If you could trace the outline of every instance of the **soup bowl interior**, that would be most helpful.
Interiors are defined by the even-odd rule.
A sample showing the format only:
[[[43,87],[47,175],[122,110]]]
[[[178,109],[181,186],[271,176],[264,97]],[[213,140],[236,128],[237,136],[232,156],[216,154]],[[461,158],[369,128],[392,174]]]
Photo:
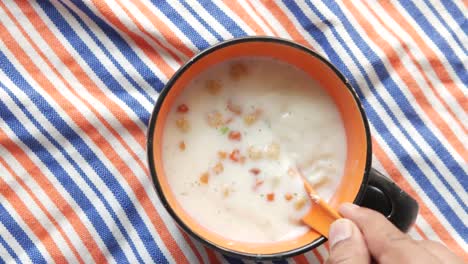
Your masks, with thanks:
[[[174,102],[191,80],[210,67],[227,60],[242,57],[267,57],[283,61],[293,65],[307,73],[321,85],[331,97],[339,110],[346,134],[347,152],[344,174],[337,190],[329,201],[330,205],[335,207],[344,202],[357,202],[362,195],[366,183],[370,160],[370,151],[369,132],[363,110],[357,99],[356,95],[344,78],[333,66],[317,54],[306,48],[290,42],[276,39],[264,38],[247,38],[221,43],[199,54],[189,61],[175,74],[159,97],[150,122],[148,141],[149,164],[154,183],[159,196],[165,207],[183,229],[202,241],[227,253],[232,253],[236,255],[256,257],[275,257],[296,254],[316,246],[324,242],[325,238],[312,230],[303,235],[289,240],[271,243],[250,243],[232,240],[214,233],[197,222],[186,213],[176,199],[167,179],[162,158],[162,141],[165,124],[168,114]]]

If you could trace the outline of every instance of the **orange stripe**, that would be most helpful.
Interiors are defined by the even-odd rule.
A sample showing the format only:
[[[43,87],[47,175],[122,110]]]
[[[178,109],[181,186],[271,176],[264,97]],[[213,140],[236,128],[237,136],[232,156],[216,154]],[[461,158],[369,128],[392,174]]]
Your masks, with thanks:
[[[428,238],[423,231],[419,226],[415,224],[414,227],[417,232],[421,237],[422,239],[427,240],[428,240]]]
[[[143,192],[144,188],[137,177],[132,170],[110,144],[104,136],[100,134],[98,130],[83,116],[79,110],[72,105],[68,98],[61,95],[55,87],[40,71],[23,50],[18,47],[13,45],[15,41],[4,27],[0,23],[0,37],[5,40],[4,42],[23,66],[26,70],[53,99],[81,130],[85,132],[96,145],[102,150],[105,155],[125,179],[150,219],[153,225],[159,234],[161,238],[173,256],[177,263],[188,263],[187,259],[179,247],[174,247],[176,242],[170,233],[145,192]]]
[[[307,264],[309,263],[307,259],[304,255],[305,254],[303,254],[293,257],[293,260],[298,264]]]
[[[396,166],[373,137],[372,144],[373,148],[373,152],[383,167],[396,183],[411,196],[416,199],[420,207],[420,214],[428,223],[436,234],[440,237],[443,242],[455,252],[460,255],[464,252],[464,251],[456,241],[452,237],[441,223],[435,216],[427,206],[415,190],[403,176]]]
[[[170,49],[163,44],[159,39],[155,37],[151,34],[142,26],[131,12],[126,7],[124,3],[123,5],[121,0],[117,0],[117,3],[124,11],[141,32],[158,44],[163,50],[170,54],[175,61],[179,64],[183,64],[183,62],[179,56]],[[144,47],[141,48],[144,49]]]
[[[163,59],[158,52],[152,52],[153,49],[144,39],[128,29],[119,19],[113,12],[107,4],[106,1],[99,1],[93,0],[94,5],[107,20],[121,31],[130,37],[140,49],[162,72],[166,77],[171,75],[175,72]]]
[[[425,81],[433,92],[437,98],[444,106],[452,117],[463,130],[466,134],[468,131],[462,123],[453,112],[446,102],[441,97],[438,91],[433,84],[429,79],[426,73],[420,64],[418,59],[415,57],[407,45],[406,42],[401,39],[391,28],[392,27],[387,26],[384,22],[376,12],[370,8],[369,3],[364,1],[362,2],[375,17],[383,26],[385,28],[396,38],[405,51],[409,56],[422,75]],[[466,104],[466,99],[465,102]]]
[[[271,26],[267,21],[260,13],[261,12],[257,12],[257,9],[253,7],[249,0],[246,0],[246,2],[248,5],[252,10],[255,15],[259,17],[259,18],[273,34],[274,36],[278,36],[279,35]]]
[[[310,48],[312,48],[308,42],[301,34],[296,28],[296,27],[288,17],[284,11],[273,1],[265,0],[261,0],[262,4],[268,9],[275,18],[283,27],[287,31],[294,41],[306,46]]]
[[[422,52],[428,60],[428,62],[434,70],[435,73],[442,82],[442,83],[452,95],[463,109],[468,113],[468,100],[463,91],[465,87],[461,84],[463,86],[457,86],[453,81],[448,73],[446,68],[436,54],[433,49],[428,46],[427,41],[423,40],[421,36],[417,32],[415,29],[397,9],[388,1],[379,1],[379,3],[386,11],[389,16],[392,17],[395,22],[399,24],[402,29],[411,37],[417,46]]]
[[[353,15],[371,40],[379,46],[385,54],[393,68],[395,70],[411,92],[416,101],[428,117],[438,128],[445,137],[449,143],[455,150],[465,161],[468,162],[468,151],[463,144],[457,137],[450,128],[450,127],[435,109],[431,105],[427,98],[423,94],[422,89],[416,82],[409,71],[404,66],[399,58],[396,50],[386,41],[381,38],[379,33],[377,33],[373,27],[368,21],[355,7],[351,2],[346,1],[342,2],[347,6],[350,12],[349,13]]]
[[[318,249],[314,249],[313,251],[312,249],[312,252],[320,263],[324,263],[324,260],[322,256],[319,252]]]
[[[184,54],[188,57],[192,57],[194,55],[194,51],[187,47],[185,43],[174,34],[172,29],[166,25],[166,23],[159,19],[158,16],[154,13],[139,0],[136,0],[132,2],[142,14],[151,22],[153,26],[159,30],[163,36],[171,45]]]
[[[197,258],[199,262],[199,263],[203,263],[203,261],[202,257],[200,253],[197,249],[192,241],[188,236],[183,230],[180,230],[184,238],[187,242],[187,243],[194,253]]]
[[[0,158],[0,162],[13,177],[18,184],[30,195],[33,200],[39,207],[63,238],[68,246],[71,250],[79,262],[80,263],[85,263],[81,257],[76,249],[71,242],[68,236],[64,232],[60,225],[53,217],[41,202],[36,196],[32,190],[26,185],[22,178],[18,176],[15,172],[6,162],[1,156]],[[1,181],[1,176],[0,179]]]
[[[212,249],[208,248],[209,247],[204,246],[207,254],[209,263],[212,264],[217,264],[221,263],[217,257],[216,256]]]
[[[98,263],[102,263],[106,262],[106,258],[101,251],[86,227],[84,225],[73,209],[56,189],[53,185],[42,172],[33,162],[22,149],[17,146],[12,140],[2,140],[0,143],[3,147],[9,151],[28,173],[30,175],[34,175],[34,180],[43,190],[47,190],[46,194],[51,200],[59,211],[61,212],[71,225],[82,241],[90,253],[94,261]],[[0,127],[0,138],[6,139],[8,137]]]
[[[145,142],[146,139],[145,132],[140,129],[134,122],[129,122],[126,120],[131,120],[127,113],[116,103],[108,98],[101,90],[91,79],[85,72],[73,57],[65,48],[44,22],[42,20],[27,1],[15,1],[43,39],[55,53],[74,75],[81,84],[99,101],[110,110],[114,117],[120,117],[121,120],[125,120],[125,122],[121,122],[122,126],[126,128],[127,130],[144,149],[146,147]]]
[[[239,1],[234,1],[224,0],[223,2],[232,12],[237,14],[239,18],[243,20],[255,33],[257,35],[265,35],[265,33],[263,30],[251,17],[243,8],[238,2]]]
[[[54,261],[54,262],[59,263],[66,263],[67,261],[63,254],[55,242],[52,238],[49,233],[35,217],[27,207],[22,200],[15,192],[0,176],[0,192],[11,205],[24,222],[28,226],[41,242]]]

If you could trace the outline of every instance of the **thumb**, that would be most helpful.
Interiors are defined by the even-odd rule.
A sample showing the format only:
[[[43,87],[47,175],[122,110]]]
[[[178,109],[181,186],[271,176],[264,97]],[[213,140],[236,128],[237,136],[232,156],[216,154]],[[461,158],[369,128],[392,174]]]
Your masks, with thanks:
[[[338,219],[331,225],[330,230],[329,237],[331,249],[330,256],[326,263],[329,264],[366,264],[370,263],[370,256],[364,239],[358,227],[351,221],[347,219]]]

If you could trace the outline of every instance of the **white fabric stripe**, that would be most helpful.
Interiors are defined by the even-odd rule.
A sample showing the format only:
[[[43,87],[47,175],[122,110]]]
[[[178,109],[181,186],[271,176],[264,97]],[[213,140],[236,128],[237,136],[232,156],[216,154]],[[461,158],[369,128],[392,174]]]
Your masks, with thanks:
[[[408,123],[402,111],[380,81],[374,69],[369,67],[366,72],[374,85],[375,89],[389,107],[394,110],[393,112],[400,122],[396,125],[389,117],[384,124],[389,124],[389,129],[406,150],[414,157],[418,157],[420,161],[418,164],[422,166],[422,170],[426,172],[427,177],[434,179],[436,188],[446,197],[448,202],[452,201],[451,205],[456,210],[461,211],[452,195],[440,181],[435,174],[403,135],[397,126],[400,125],[410,134],[415,142],[423,149],[428,151],[427,155],[432,158],[431,160],[436,168],[438,168],[442,174],[447,173],[449,184],[456,190],[463,190],[460,184],[450,172],[444,163],[440,159],[433,150],[421,137],[414,127]],[[356,56],[361,65],[368,65],[369,61],[363,61],[366,57],[358,47],[354,43],[346,30],[336,24],[335,28],[341,35],[346,43],[350,43],[349,47]],[[370,94],[370,89],[363,78],[357,80],[362,91],[366,96],[369,102],[376,102],[374,95]],[[347,53],[340,44],[335,41],[330,41],[330,43],[342,58],[343,61],[352,61],[351,57]],[[366,36],[347,11],[345,11],[349,21],[352,23],[362,36]],[[324,4],[316,3],[322,12],[328,15],[328,17],[334,17]],[[378,105],[371,103],[372,107],[379,112],[378,115],[387,115],[386,111],[379,111],[378,110],[383,108],[379,103]],[[348,66],[352,72],[360,72],[354,63],[349,63]],[[381,49],[372,43],[367,43],[372,47],[375,52],[379,52]],[[334,39],[334,36],[329,31],[324,34],[329,39]],[[414,108],[422,118],[427,118],[421,115],[421,109],[417,107]],[[426,123],[429,129],[434,130],[432,123]],[[396,78],[398,84],[398,77],[392,74],[392,78]],[[468,195],[462,191],[461,197]],[[407,90],[403,89],[404,93],[408,94]],[[449,151],[451,146],[445,146]],[[443,142],[444,137],[440,138],[440,133],[439,138]],[[379,56],[383,58],[384,54]],[[312,20],[317,19],[315,16]],[[460,156],[457,157],[460,161]],[[387,69],[390,67],[386,65]]]
[[[309,263],[312,264],[320,264],[320,263],[316,256],[311,252],[308,252],[304,254],[304,255]]]
[[[47,262],[55,263],[55,262],[52,257],[47,250],[42,242],[30,228],[23,220],[16,210],[15,210],[7,200],[1,193],[0,195],[0,200],[2,201],[2,205],[14,220],[16,224],[20,227],[29,238],[43,257],[46,261]]]
[[[381,38],[385,40],[391,47],[394,47],[397,54],[400,59],[402,64],[407,71],[411,73],[411,77],[420,89],[422,93],[431,106],[442,118],[446,123],[451,125],[449,127],[459,140],[463,142],[466,135],[460,126],[456,122],[456,121],[452,116],[448,114],[447,109],[442,104],[428,84],[424,79],[423,74],[415,65],[416,62],[411,61],[411,59],[403,49],[398,47],[401,45],[398,40],[391,35],[368,10],[360,1],[359,3],[355,3],[356,8],[362,13],[374,28],[374,29],[379,31]],[[416,101],[411,91],[408,88],[403,90],[408,92],[406,97],[412,102]],[[385,55],[382,51],[381,57],[388,67],[392,67],[389,62],[385,60]],[[403,80],[399,81],[401,87],[405,87]],[[464,119],[459,120],[466,120],[468,116],[465,112]],[[438,83],[433,83],[434,88],[438,87]],[[424,112],[421,105],[421,115],[422,117]],[[442,134],[439,138],[445,138]],[[431,122],[429,119],[426,123]],[[377,53],[378,49],[374,49]],[[454,101],[453,104],[457,104]],[[377,43],[374,45],[378,46]]]
[[[468,37],[460,26],[456,21],[452,15],[448,10],[445,5],[443,5],[441,1],[431,1],[431,3],[434,7],[434,8],[450,28],[452,29],[453,33],[457,35],[462,46],[460,47],[466,54],[468,47]],[[467,19],[466,16],[467,12],[468,14],[468,10],[460,9],[461,13],[466,15],[465,16],[465,24]],[[460,1],[453,1],[454,5],[456,5],[457,7],[458,2],[462,2]]]
[[[0,244],[0,255],[2,260],[7,263],[13,263],[14,261],[14,260],[13,256],[9,254],[9,253],[6,249],[3,244]],[[4,240],[6,240],[3,237],[3,233],[0,237],[1,238]],[[6,244],[6,241],[5,242]]]
[[[446,217],[442,213],[432,200],[428,197],[424,190],[412,177],[404,177],[412,187],[416,193],[418,193],[421,199],[434,215],[441,223],[445,228],[445,229],[460,246],[464,245],[465,243],[462,237],[455,230],[448,221]],[[397,156],[386,143],[380,135],[376,134],[374,137],[386,152],[390,160],[394,163],[398,170],[401,174],[406,175],[410,175],[410,173],[401,163]],[[465,219],[465,225],[466,223],[466,218],[461,217],[462,221]],[[441,183],[432,183],[436,186]],[[444,192],[440,194],[444,197]],[[459,216],[464,214],[457,213]],[[372,125],[370,126],[374,129]]]
[[[64,66],[62,62],[54,52],[28,21],[21,19],[19,21],[21,25],[32,39],[34,39],[35,43],[43,54],[47,54],[47,59],[63,77],[77,93],[93,107],[108,124],[124,138],[130,149],[135,153],[144,152],[145,150],[138,143],[123,126],[122,124],[99,99],[90,94],[88,90],[84,87],[68,68]],[[16,34],[21,35],[21,33],[17,32],[13,34],[14,38]],[[10,30],[13,30],[15,27],[11,25]],[[22,42],[27,40],[21,39]],[[14,11],[20,12],[20,10],[16,10]]]
[[[420,214],[416,220],[416,223],[424,235],[430,240],[431,240],[443,243],[443,242],[438,234],[435,233],[435,232],[429,224],[421,214]]]
[[[247,35],[254,35],[256,34],[254,30],[242,19],[224,3],[220,0],[212,1],[213,5],[214,4],[221,10],[239,26]]]
[[[329,253],[327,249],[326,249],[324,245],[322,245],[318,247],[317,250],[324,261],[326,261],[329,255]]]
[[[431,64],[426,56],[415,42],[413,38],[397,23],[385,12],[383,8],[378,2],[367,3],[375,12],[381,16],[383,22],[397,35],[403,40],[410,50],[418,60],[417,62],[425,72],[428,79],[433,83],[437,90],[440,96],[447,104],[450,108],[455,114],[459,120],[464,120],[467,118],[467,114],[456,101],[455,97],[446,89],[437,89],[440,84],[445,86],[444,81],[439,78]],[[455,90],[459,90],[459,88],[464,86],[460,79],[456,76],[452,76],[457,78],[452,79],[455,86]],[[464,123],[466,129],[468,129],[468,124]],[[440,60],[442,65],[445,61]]]
[[[466,46],[467,39],[468,40],[466,35],[461,29],[452,17],[448,12],[441,13],[440,11],[445,10],[445,6],[439,2],[432,1],[431,4],[435,10],[435,13],[431,11],[430,7],[428,5],[424,0],[419,3],[415,2],[415,4],[423,14],[425,14],[429,21],[433,23],[435,19],[439,25],[444,28],[437,28],[440,26],[434,26],[439,32],[442,36],[445,39],[455,48],[466,57],[467,55],[464,49],[463,42]],[[449,31],[449,29],[447,29],[447,25],[457,37],[462,37],[458,39],[462,43],[461,47]],[[446,25],[445,27],[439,18],[437,18],[436,13],[437,13],[445,23]],[[461,57],[458,58],[463,58],[463,55]],[[464,35],[465,39],[463,39]]]
[[[294,15],[287,7],[286,5],[279,1],[277,4],[284,12],[288,18],[290,20],[297,30],[306,41],[311,45],[315,52],[319,53],[322,56],[327,59],[329,59],[327,55],[317,41],[314,40],[308,32],[300,23]],[[299,3],[296,4],[300,5]]]
[[[202,259],[202,263],[201,264],[205,263],[209,263],[209,260],[206,252],[203,246],[201,243],[190,235],[188,235],[189,238],[194,246],[195,246],[196,250],[197,251],[198,251]],[[194,259],[196,259],[195,257]]]
[[[422,169],[428,176],[430,178],[435,180],[434,184],[441,194],[446,198],[447,202],[451,205],[453,210],[460,213],[461,209],[456,206],[456,202],[451,193],[447,191],[445,187],[441,184],[439,179],[433,175],[433,172],[429,169],[427,164],[423,161],[417,161],[419,166],[424,165]],[[419,157],[419,155],[409,143],[402,135],[385,111],[379,111],[382,113],[379,113],[385,124],[393,124],[390,128],[392,133],[403,146],[409,146],[405,147],[412,157]],[[360,86],[373,109],[383,109],[381,105],[377,103],[375,97],[370,94],[370,90],[364,80],[360,80]],[[337,50],[339,51],[340,56],[344,56],[343,61],[352,61],[348,54],[343,51],[342,47],[333,41],[330,41],[331,45]],[[358,49],[354,45],[350,45],[350,50],[360,58],[365,58],[364,54]],[[353,43],[346,31],[341,29],[340,27],[336,27],[340,32],[345,41],[349,43]],[[369,75],[373,83],[379,84],[380,83],[375,72],[371,68],[372,72]],[[398,117],[403,117],[401,111],[395,103],[389,107],[398,111],[401,112],[395,115]],[[350,63],[349,66],[352,72],[359,72],[354,63]],[[318,5],[322,12],[330,12],[324,5]],[[350,15],[347,14],[348,18],[354,25],[357,30],[360,30],[353,18],[349,19]],[[437,209],[438,217],[440,218],[444,218],[445,223],[448,223],[444,215],[442,215]],[[377,89],[377,91],[382,90],[382,92],[387,93],[384,97],[389,97],[387,89]],[[408,132],[413,135],[416,135],[413,127],[413,131],[409,130]],[[401,122],[408,130],[406,122]],[[456,233],[451,227],[451,232]],[[362,63],[363,65],[367,65],[369,63]],[[412,180],[413,185],[417,183]],[[330,34],[326,34],[330,39]],[[458,236],[460,238],[458,234],[453,234]],[[360,34],[363,35],[361,30]],[[406,174],[410,175],[407,171]]]
[[[56,221],[70,241],[73,246],[80,255],[85,263],[88,263],[93,261],[90,253],[77,233],[71,224],[68,220],[57,207],[46,193],[45,190],[40,187],[37,182],[31,179],[30,175],[14,157],[4,148],[0,144],[0,156],[2,156],[7,164],[11,167],[20,178],[23,179],[24,184],[32,191],[36,197],[52,217]]]
[[[128,81],[112,62],[104,53],[100,47],[96,44],[91,37],[65,7],[63,4],[53,3],[58,12],[62,15],[69,25],[79,36],[82,41],[87,44],[88,48],[92,52],[108,71],[118,82],[127,93],[133,97],[146,109],[152,109],[153,103],[137,92],[133,85]],[[106,48],[113,56],[120,55],[116,59],[120,62],[125,62],[120,64],[132,77],[141,75],[132,67],[124,67],[127,65],[131,65],[120,52],[118,48],[106,36],[100,29],[95,35],[100,38],[101,42],[107,44]],[[48,25],[50,30],[53,31],[59,41],[66,47],[70,45],[64,35],[55,26],[55,24],[49,24],[48,17],[44,14],[45,16],[38,12],[41,17]],[[78,14],[83,21],[89,23],[87,25],[94,29],[100,28],[90,20],[86,15],[69,2],[69,7]],[[135,81],[151,95],[157,95],[156,94],[148,83],[141,78]],[[140,49],[134,49],[133,50],[146,65],[151,65],[149,60]],[[153,73],[160,79],[164,81],[167,77],[156,67],[152,67]],[[104,83],[94,82],[101,88],[108,87]],[[89,8],[95,13],[99,13],[92,4]],[[77,59],[74,53],[70,52],[76,60]],[[82,59],[81,53],[77,55]],[[146,128],[143,123],[143,130]],[[94,70],[90,69],[94,75]],[[86,72],[90,77],[90,73]],[[107,89],[103,90],[107,93]],[[121,100],[117,96],[116,99]],[[127,42],[129,42],[127,37]]]
[[[22,263],[30,263],[32,262],[27,253],[13,236],[6,228],[2,222],[0,222],[0,235],[8,245],[14,251],[17,256],[19,261]]]
[[[128,106],[115,95],[110,92],[108,88],[89,66],[77,51],[73,48],[60,31],[37,4],[32,3],[32,6],[40,18],[48,25],[48,29],[53,33],[67,51],[75,60],[84,72],[108,98],[114,102],[129,115],[130,119],[144,132],[146,131],[146,124],[142,123],[130,107]],[[103,63],[111,69],[115,70],[115,66],[107,65],[105,64],[112,64],[99,50],[91,48],[97,58]],[[119,83],[123,84],[129,82],[122,76],[113,76]],[[87,43],[93,43],[87,34],[80,34],[80,37]],[[139,103],[148,102],[142,106],[151,110],[152,106],[146,99],[142,99]],[[81,27],[79,27],[78,23],[70,23],[70,26],[76,30],[79,28],[77,32],[81,32]],[[59,5],[58,11],[62,11],[64,10],[63,6]],[[70,20],[75,21],[74,19],[70,17]]]
[[[291,39],[293,38],[291,36],[287,31],[271,12],[258,0],[251,0],[253,6],[256,7],[257,12],[258,12],[276,33],[277,36],[282,38]]]
[[[198,49],[190,39],[172,22],[168,17],[149,1],[148,1],[143,0],[139,2],[142,4],[152,12],[154,16],[156,16],[168,26],[172,31],[181,41],[184,45],[195,53],[197,53]]]
[[[234,37],[228,30],[225,26],[216,20],[198,1],[186,1],[186,2],[201,18],[202,19],[217,33],[224,39],[229,39]]]
[[[158,200],[154,192],[151,181],[144,170],[137,166],[131,166],[135,163],[132,157],[110,133],[80,101],[67,91],[60,80],[52,79],[51,82],[56,84],[57,90],[64,95],[64,97],[69,98],[71,102],[77,109],[81,109],[82,113],[89,122],[94,125],[101,134],[105,135],[110,145],[119,153],[126,165],[134,171],[134,175],[142,175],[140,182],[146,194],[154,206],[160,214],[172,236],[178,241],[182,241],[183,237],[160,203],[156,203]],[[121,205],[116,201],[112,191],[106,187],[105,197],[112,200],[111,205],[118,217],[124,225],[132,227],[128,232],[130,236],[134,236],[132,241],[136,242],[136,248],[142,250],[144,255],[148,253],[145,248],[136,231],[131,224],[125,225],[125,223],[129,223],[128,218],[123,209],[119,209]],[[60,110],[56,110],[78,135],[86,135],[83,139],[98,157],[105,157],[105,153],[98,147],[89,139],[86,133],[82,132],[70,118],[66,116]],[[133,202],[137,211],[145,223],[151,223],[151,221],[139,202],[134,203],[137,201],[136,195],[127,184],[122,184],[122,187]],[[167,258],[171,260],[171,255],[152,225],[148,225],[148,229],[153,233],[152,237],[157,241],[158,245]],[[126,181],[123,176],[108,159],[100,159],[113,175]],[[90,166],[86,175],[95,175],[95,177],[89,177],[99,182],[93,182],[97,186],[106,186]],[[181,249],[187,257],[194,256],[190,248],[186,245],[179,245]],[[145,151],[140,151],[136,153],[141,161],[146,161],[146,156]],[[48,102],[56,109],[60,109],[52,99]],[[78,156],[81,160],[78,164],[89,164],[80,156]],[[37,65],[41,70],[48,69],[47,65]],[[55,75],[49,74],[49,78],[55,78]],[[31,58],[38,57],[32,52]],[[35,63],[40,63],[43,61],[39,59]],[[46,70],[44,74],[51,72]],[[115,208],[116,204],[120,206]]]
[[[203,39],[211,45],[216,44],[218,41],[216,37],[206,28],[193,16],[187,8],[178,1],[167,1],[168,5],[172,6],[172,8],[178,12],[183,18]]]
[[[29,210],[31,214],[40,226],[41,225],[48,233],[48,235],[51,239],[56,245],[59,250],[66,260],[70,263],[77,263],[79,262],[68,245],[63,237],[58,231],[53,224],[47,217],[30,196],[4,167],[0,162],[0,171],[4,171],[1,176],[5,182],[24,204],[25,207]],[[22,214],[22,211],[18,211],[15,209],[13,204],[10,204],[12,209],[16,211],[18,214]],[[6,197],[3,198],[6,198],[2,200],[2,205],[7,202]],[[0,145],[0,154],[3,148]]]
[[[274,36],[274,34],[260,18],[254,11],[251,7],[246,1],[249,1],[247,0],[239,0],[238,2],[242,7],[247,14],[251,17],[260,28],[264,31],[265,35],[272,36]]]
[[[462,14],[467,14],[468,12],[468,7],[467,9],[468,4],[467,4],[465,0],[465,2],[461,1],[453,1],[453,4],[459,9]],[[445,0],[440,0],[443,1]],[[465,44],[467,44],[466,42]],[[466,19],[465,20],[466,22]]]
[[[168,49],[176,55],[183,62],[188,60],[189,58],[166,39],[162,33],[158,28],[153,25],[151,21],[150,21],[133,1],[125,1],[125,6],[128,10],[135,18],[147,32],[149,34],[160,41],[161,45]],[[169,61],[176,66],[178,64],[173,60]]]
[[[93,201],[97,211],[105,215],[101,215],[103,220],[113,233],[124,252],[132,252],[122,234],[117,230],[112,230],[113,227],[117,229],[109,213],[97,196],[75,170],[68,171],[72,179],[76,180],[77,185],[83,187],[82,191]],[[52,124],[47,120],[23,91],[16,87],[9,88],[21,101],[30,106],[28,110],[32,112],[37,121],[44,126],[49,128],[48,131],[57,141],[63,143],[62,148],[75,151],[70,142],[62,136]],[[63,168],[72,168],[73,166],[68,161],[36,127],[32,124],[26,127],[44,146]],[[84,172],[86,173],[96,186],[105,186],[100,178],[84,159],[81,155],[77,155],[72,153],[67,153],[72,157],[74,157],[77,164],[81,164]],[[32,87],[42,87],[36,83],[28,73],[8,50],[3,50],[4,45],[0,45],[0,48],[13,64],[17,65],[16,69],[20,72],[23,77],[30,83]],[[41,89],[35,90],[41,94],[48,103],[56,110],[58,115],[72,128],[76,128],[76,124],[70,120],[70,117],[65,115],[61,109],[52,98]],[[97,148],[90,141],[87,134],[81,131],[75,131],[77,134],[86,136],[83,139],[98,157],[104,157],[103,151],[95,152]],[[14,111],[18,118],[26,123],[31,123],[22,112]],[[114,197],[112,192],[106,188],[104,192],[101,188],[102,194],[110,199]],[[59,81],[51,80],[61,92],[66,92]],[[14,109],[16,105],[11,99],[4,102],[8,105],[10,109]],[[123,210],[118,210],[114,209],[120,220],[119,214],[125,214]],[[43,65],[38,65],[41,70],[48,69]],[[9,78],[1,72],[2,79]],[[119,203],[111,201],[111,207]],[[101,161],[110,168],[105,159]],[[72,94],[65,97],[73,99]],[[130,260],[135,257],[132,253]],[[13,130],[8,132],[13,135]],[[35,60],[37,64],[41,60]],[[124,240],[126,244],[121,244]],[[32,56],[34,59],[38,56]],[[123,221],[124,224],[129,221]],[[71,202],[68,198],[67,201]]]
[[[412,239],[418,240],[422,240],[422,238],[414,228],[410,229],[407,233]]]
[[[178,70],[179,66],[174,60],[174,58],[159,45],[141,31],[125,12],[120,4],[114,1],[106,1],[108,6],[123,25],[129,30],[145,40],[154,50],[149,52],[154,52],[159,54],[164,62],[168,64],[172,71]],[[106,23],[110,24],[119,34],[133,49],[138,54],[138,58],[145,62],[148,67],[152,69],[156,76],[164,82],[170,77],[165,75],[137,44],[134,39],[109,22]],[[107,20],[98,9],[97,7],[90,3],[88,3],[88,7],[105,21]],[[69,7],[73,5],[75,11],[79,11],[82,15],[81,17],[87,16],[71,3],[69,3]],[[152,89],[148,83],[141,78],[144,82],[148,92],[151,92]],[[100,37],[104,38],[111,43],[113,42],[106,37],[104,33],[100,33]],[[94,23],[90,19],[89,23]],[[135,73],[140,77],[140,73]]]
[[[396,1],[392,1],[392,4],[400,13],[406,19],[407,23],[411,25],[426,42],[429,45],[439,54],[445,58],[444,51],[439,48],[419,25],[411,16],[406,10],[403,6]],[[435,29],[438,30],[439,34],[444,37],[449,46],[453,49],[453,51],[458,58],[466,58],[466,54],[465,56],[462,51],[461,53],[459,48],[454,49],[453,45],[453,41],[449,35],[446,30],[437,20],[434,16],[427,13],[425,13],[426,17],[432,24]],[[451,65],[447,63],[445,66],[447,71],[451,71],[455,74],[456,72]],[[466,61],[462,61],[466,68],[468,68],[468,60],[464,60]],[[413,3],[419,8],[417,2]]]

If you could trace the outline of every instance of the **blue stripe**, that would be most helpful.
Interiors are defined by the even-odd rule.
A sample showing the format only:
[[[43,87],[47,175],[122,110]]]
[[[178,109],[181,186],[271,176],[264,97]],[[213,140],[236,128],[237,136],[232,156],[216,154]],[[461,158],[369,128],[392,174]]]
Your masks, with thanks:
[[[23,78],[6,59],[0,51],[1,67],[14,83],[24,91],[43,114],[54,126],[74,147],[88,163],[104,182],[109,189],[113,191],[114,196],[125,211],[129,220],[144,242],[145,247],[152,255],[153,259],[159,263],[167,262],[164,256],[155,242],[132,202],[116,179],[105,166],[97,156],[86,144],[76,132],[72,130],[58,114]],[[120,260],[126,259],[115,238],[103,221],[101,217],[91,203],[77,186],[70,180],[70,176],[66,172],[42,145],[26,131],[22,124],[18,121],[8,109],[1,112],[3,117],[9,115],[11,120],[7,120],[12,128],[25,143],[28,142],[28,146],[37,153],[48,166],[57,178],[75,199],[82,202],[81,206],[93,223],[103,239],[110,252],[115,253],[115,259]],[[33,123],[51,142],[62,153],[102,202],[111,215],[114,221],[137,257],[140,258],[137,252],[136,248],[122,224],[106,199],[81,168],[65,150],[60,143],[55,140],[47,131],[26,109],[13,93],[1,85],[15,102],[23,111]],[[51,167],[53,163],[55,166]],[[118,250],[111,250],[114,248]]]
[[[466,227],[463,231],[463,225],[458,217],[448,205],[441,195],[437,192],[432,184],[409,156],[405,149],[397,142],[386,126],[377,125],[382,121],[365,99],[362,101],[370,120],[378,129],[378,131],[396,153],[404,165],[420,185],[423,186],[429,196],[434,201],[438,201],[437,205],[457,231],[461,233],[466,232]],[[299,20],[303,27],[307,28],[309,32],[313,32],[310,35],[320,43],[332,62],[342,71],[351,82],[354,87],[359,88],[358,83],[350,71],[338,55],[333,49],[322,32],[314,25],[309,20],[298,6],[289,2],[289,7],[291,11]],[[376,54],[372,51],[346,20],[343,14],[335,4],[327,3],[334,14],[339,14],[341,20],[345,25],[346,29],[357,43],[361,44],[360,48],[371,61],[379,61],[380,65],[375,63],[372,65],[376,70],[382,80],[389,76]],[[381,97],[375,90],[371,91],[395,122],[395,117],[387,105],[385,105]],[[395,94],[398,90],[392,80],[388,80],[394,84],[389,91],[396,100],[407,100],[400,94]],[[369,87],[373,87],[369,77],[360,64],[356,63],[361,73],[365,79]],[[402,131],[405,135],[421,154],[421,150],[408,135],[403,129]],[[340,43],[347,48],[348,52],[354,61],[357,61],[340,37]],[[359,89],[357,91],[360,97],[364,98],[364,95]],[[409,120],[418,116],[413,112]],[[403,108],[411,108],[408,102]],[[447,184],[446,179],[441,180]],[[402,108],[402,102],[398,103]],[[383,72],[385,75],[379,74]]]
[[[176,26],[181,30],[183,34],[189,38],[195,46],[200,50],[202,50],[210,46],[210,44],[181,16],[177,11],[173,9],[171,5],[164,0],[157,0],[159,1],[152,0],[153,5],[168,17],[174,24]]]
[[[149,117],[148,111],[133,97],[125,90],[122,86],[112,75],[92,52],[84,42],[70,26],[67,22],[53,6],[47,1],[41,1],[38,3],[47,15],[66,38],[72,47],[80,54],[83,59],[107,87],[113,93],[133,111],[140,119],[145,124],[147,124]]]
[[[466,49],[465,51],[462,43],[459,39],[457,35],[453,31],[446,22],[441,16],[440,14],[434,7],[431,3],[426,0],[425,1],[425,2],[428,7],[431,11],[437,18],[441,23],[446,30],[447,30],[454,40],[462,50],[464,50],[464,51],[466,55]]]
[[[223,256],[228,263],[233,264],[242,264],[244,263],[241,259],[232,257],[225,255],[223,255]]]
[[[21,262],[15,252],[8,244],[0,234],[0,243],[5,249],[11,257],[11,258],[15,260],[16,263],[21,263]],[[1,260],[5,263],[2,259],[6,257],[7,256],[0,256],[0,260]]]
[[[203,27],[206,29],[214,36],[216,37],[218,41],[224,40],[223,39],[207,22],[201,18],[199,14],[185,1],[181,1],[180,3],[203,25]]]
[[[465,85],[468,85],[468,72],[465,67],[463,63],[450,46],[444,38],[438,32],[419,9],[415,5],[412,1],[405,1],[405,11],[415,20],[425,33],[434,43],[438,47],[441,52],[447,59],[449,63],[454,69],[454,73],[458,75]]]
[[[133,67],[148,84],[159,93],[165,85],[155,74],[135,52],[131,46],[121,37],[117,31],[88,8],[88,6],[81,1],[74,1],[74,4],[94,22],[100,27],[103,32],[112,42],[116,46],[120,52],[130,63]],[[96,35],[83,21],[78,14],[75,13],[69,6],[64,4],[67,9],[79,23],[102,51],[112,62],[125,77],[150,103],[154,104],[155,100],[150,95],[151,91],[146,91],[140,87],[119,62],[113,57],[109,51],[96,36]]]
[[[0,202],[0,224],[3,224],[5,227],[26,252],[33,263],[47,263],[46,261],[33,242],[20,226],[19,226],[15,220],[4,207]],[[1,102],[0,100],[0,104],[4,104]]]
[[[464,13],[455,5],[454,1],[440,1],[451,15],[458,25],[467,36],[468,34],[468,20],[466,12]],[[465,35],[465,39],[466,41],[466,37]],[[465,41],[465,45],[467,44]]]

